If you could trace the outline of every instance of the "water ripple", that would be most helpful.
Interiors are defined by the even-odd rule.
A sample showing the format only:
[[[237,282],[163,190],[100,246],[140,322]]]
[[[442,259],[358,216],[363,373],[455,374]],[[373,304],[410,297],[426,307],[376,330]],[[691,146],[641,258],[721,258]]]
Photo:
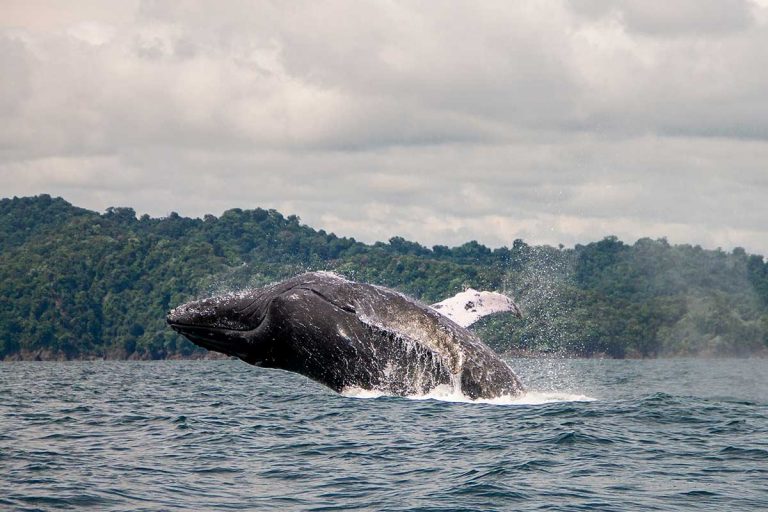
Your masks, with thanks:
[[[512,363],[535,392],[525,399],[495,405],[446,401],[444,397],[354,399],[334,394],[300,376],[251,368],[235,361],[180,362],[2,363],[0,372],[0,510],[92,509],[97,510],[596,510],[691,510],[704,505],[721,510],[768,510],[765,482],[768,477],[768,361],[573,361],[552,363],[525,360]],[[727,388],[728,376],[735,374],[752,387]],[[595,396],[597,401],[573,401]]]

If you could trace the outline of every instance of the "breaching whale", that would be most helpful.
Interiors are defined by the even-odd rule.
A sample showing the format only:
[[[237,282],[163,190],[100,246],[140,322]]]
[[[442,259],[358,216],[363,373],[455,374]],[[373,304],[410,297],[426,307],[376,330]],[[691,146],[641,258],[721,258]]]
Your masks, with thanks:
[[[173,329],[204,348],[237,357],[253,365],[296,372],[340,392],[351,387],[403,396],[426,394],[438,386],[446,385],[472,399],[522,394],[524,388],[513,370],[473,333],[431,307],[388,288],[354,282],[330,272],[309,272],[264,288],[213,297],[181,305],[168,313],[167,322]]]

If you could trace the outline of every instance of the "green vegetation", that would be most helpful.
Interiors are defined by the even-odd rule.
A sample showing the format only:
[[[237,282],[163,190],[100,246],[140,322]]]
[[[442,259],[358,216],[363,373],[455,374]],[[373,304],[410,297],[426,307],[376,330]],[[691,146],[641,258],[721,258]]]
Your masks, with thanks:
[[[613,237],[571,249],[531,246],[518,239],[511,246],[492,250],[473,241],[453,248],[438,245],[430,249],[397,237],[388,242],[368,245],[303,226],[295,216],[285,217],[273,210],[229,210],[220,217],[184,218],[174,213],[166,218],[137,217],[131,208],[109,208],[103,215],[72,206],[61,198],[41,197],[0,199],[0,358],[143,358],[192,357],[203,352],[165,327],[164,316],[167,309],[191,299],[227,290],[263,285],[307,270],[334,270],[357,280],[389,286],[431,303],[470,287],[507,291],[516,298],[526,315],[522,320],[501,315],[485,319],[476,327],[481,337],[498,350],[563,353],[583,356],[648,357],[667,355],[744,355],[768,352],[768,262],[739,248],[729,253],[644,238],[629,246]]]

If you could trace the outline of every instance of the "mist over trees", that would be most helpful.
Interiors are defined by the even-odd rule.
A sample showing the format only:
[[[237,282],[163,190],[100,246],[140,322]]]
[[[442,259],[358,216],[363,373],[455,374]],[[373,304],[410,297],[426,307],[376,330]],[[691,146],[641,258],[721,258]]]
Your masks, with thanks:
[[[457,247],[436,246],[429,248],[399,237],[370,245],[302,225],[296,216],[286,217],[273,210],[229,210],[219,217],[185,218],[173,213],[162,219],[136,215],[132,208],[111,208],[101,214],[72,206],[63,199],[44,196],[0,200],[0,358],[148,358],[191,357],[204,352],[165,327],[165,311],[190,299],[221,292],[263,285],[309,270],[333,270],[356,280],[390,286],[430,304],[469,287],[503,291],[513,295],[525,313],[522,320],[503,314],[484,319],[474,328],[487,343],[501,351],[618,357],[648,357],[690,355],[739,356],[768,352],[768,265],[760,255],[750,255],[740,248],[727,252],[686,245],[670,245],[664,240],[641,239],[630,245],[612,237],[570,249],[529,245],[518,239],[509,247],[491,249],[473,241]]]

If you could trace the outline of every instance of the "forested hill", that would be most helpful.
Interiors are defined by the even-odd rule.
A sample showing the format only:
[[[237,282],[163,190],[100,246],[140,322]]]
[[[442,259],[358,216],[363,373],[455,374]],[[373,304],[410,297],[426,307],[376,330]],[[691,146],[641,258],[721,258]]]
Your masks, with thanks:
[[[749,255],[739,248],[729,253],[687,245],[670,245],[664,240],[640,239],[631,246],[613,237],[571,249],[529,245],[518,239],[509,247],[490,249],[473,241],[454,248],[439,246],[428,248],[401,238],[369,245],[303,226],[295,216],[286,217],[273,210],[229,210],[220,217],[185,218],[173,213],[166,218],[137,217],[131,208],[111,208],[101,214],[72,206],[63,199],[44,196],[0,200],[0,358],[154,358],[195,356],[200,351],[165,327],[164,316],[169,308],[196,297],[268,283],[308,270],[334,270],[354,279],[393,287],[430,303],[460,292],[465,286],[506,291],[516,297],[526,316],[521,320],[501,315],[484,320],[477,328],[481,337],[499,350],[627,357],[649,357],[669,355],[744,355],[768,352],[768,266],[761,256]]]

